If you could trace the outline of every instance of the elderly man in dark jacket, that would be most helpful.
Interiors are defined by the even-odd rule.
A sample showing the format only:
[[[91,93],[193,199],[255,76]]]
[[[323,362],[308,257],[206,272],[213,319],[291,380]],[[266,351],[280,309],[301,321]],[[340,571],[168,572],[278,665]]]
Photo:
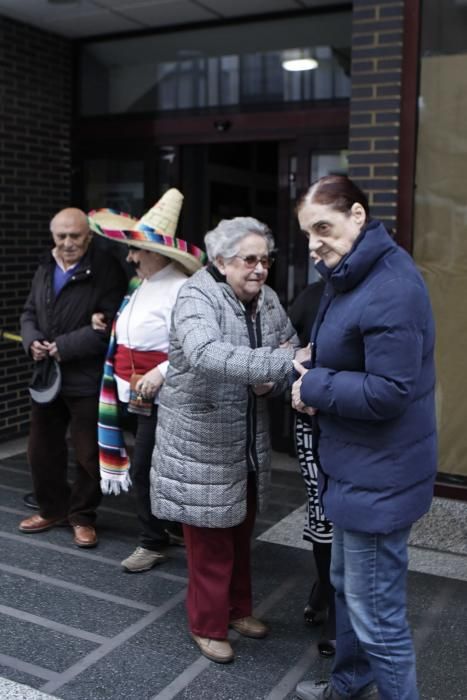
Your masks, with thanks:
[[[94,526],[97,508],[101,498],[97,441],[97,418],[98,396],[103,362],[108,342],[108,333],[92,329],[91,318],[94,312],[102,312],[108,320],[112,319],[124,294],[126,282],[122,269],[114,259],[94,247],[85,213],[73,207],[59,212],[51,221],[50,228],[55,246],[41,261],[34,277],[21,319],[21,329],[25,351],[38,363],[52,358],[58,362],[61,372],[61,387],[58,395],[47,403],[32,401],[31,424],[28,448],[28,455],[39,512],[21,522],[18,529],[25,533],[42,532],[68,520],[74,531],[74,543],[80,547],[92,547],[98,543]],[[66,433],[69,426],[76,459],[76,477],[70,489],[67,479],[67,456]]]
[[[327,283],[312,335],[312,368],[295,367],[302,376],[294,385],[292,394],[295,408],[313,414],[316,458],[321,468],[321,497],[326,516],[334,523],[331,575],[336,592],[337,631],[335,663],[330,684],[322,687],[304,681],[296,689],[300,700],[342,700],[347,699],[418,700],[414,651],[406,617],[407,542],[412,524],[430,508],[437,462],[436,422],[435,418],[434,323],[428,294],[423,279],[410,256],[392,240],[382,223],[369,219],[367,198],[352,181],[340,176],[328,176],[314,184],[298,208],[299,223],[309,239],[310,254]]]

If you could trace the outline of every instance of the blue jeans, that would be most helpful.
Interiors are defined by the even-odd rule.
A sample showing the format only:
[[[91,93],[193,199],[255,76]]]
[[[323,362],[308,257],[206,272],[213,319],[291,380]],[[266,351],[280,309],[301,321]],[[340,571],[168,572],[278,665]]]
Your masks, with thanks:
[[[370,534],[344,530],[335,526],[332,548],[331,579],[336,591],[336,653],[331,682],[336,691],[345,698],[354,698],[367,684],[376,683],[380,700],[419,700],[416,682],[415,657],[411,636],[406,617],[406,578],[408,563],[407,543],[410,527],[388,534]]]

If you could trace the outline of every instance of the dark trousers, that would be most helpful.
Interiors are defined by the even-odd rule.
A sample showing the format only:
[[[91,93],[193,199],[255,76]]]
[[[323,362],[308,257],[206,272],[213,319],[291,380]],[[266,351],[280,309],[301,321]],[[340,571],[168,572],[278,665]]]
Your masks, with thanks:
[[[31,422],[28,446],[28,458],[31,470],[34,490],[42,517],[47,518],[61,517],[68,518],[70,523],[76,525],[93,525],[96,519],[96,510],[102,498],[100,487],[97,436],[97,419],[98,397],[70,397],[61,395],[50,404],[43,405],[32,401]],[[68,454],[66,435],[69,426],[71,438],[76,458],[76,476],[74,482],[70,487],[67,478]]]
[[[188,563],[189,581],[186,603],[190,630],[196,635],[214,639],[226,639],[230,621],[251,615],[252,609],[251,570],[250,560],[251,538],[255,520],[256,508],[256,491],[254,475],[250,475],[248,483],[247,504],[247,514],[245,520],[237,526],[228,528],[205,528],[183,524]]]
[[[157,423],[157,405],[155,405],[150,416],[139,415],[128,413],[126,404],[120,404],[123,426],[135,435],[134,449],[131,464],[131,475],[136,503],[136,512],[141,526],[140,545],[146,549],[157,550],[161,547],[168,544],[168,536],[166,530],[171,523],[157,518],[151,513],[150,494],[150,474],[152,455],[155,443],[155,434]]]

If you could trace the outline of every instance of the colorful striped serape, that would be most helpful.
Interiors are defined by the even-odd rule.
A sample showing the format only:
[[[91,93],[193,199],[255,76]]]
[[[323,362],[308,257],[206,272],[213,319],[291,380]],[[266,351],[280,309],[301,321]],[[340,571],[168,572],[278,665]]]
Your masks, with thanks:
[[[130,463],[124,440],[123,432],[119,423],[118,401],[117,390],[114,374],[114,357],[117,345],[116,336],[116,323],[119,316],[129,301],[131,296],[141,283],[139,279],[135,277],[130,281],[127,292],[113,322],[108,350],[105,361],[99,399],[98,420],[98,436],[101,491],[105,494],[119,495],[122,491],[127,491],[131,485],[129,471]]]

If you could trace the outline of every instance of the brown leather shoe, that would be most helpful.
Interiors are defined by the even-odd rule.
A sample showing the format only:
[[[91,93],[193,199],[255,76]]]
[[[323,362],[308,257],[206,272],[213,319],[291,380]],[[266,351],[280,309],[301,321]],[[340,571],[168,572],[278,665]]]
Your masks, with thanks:
[[[234,660],[234,652],[228,640],[218,640],[201,637],[191,633],[191,637],[195,642],[204,656],[213,661],[219,663],[228,663]]]
[[[231,620],[229,626],[243,636],[254,638],[263,638],[268,635],[269,629],[266,624],[252,616],[248,616],[234,620]]]
[[[44,518],[39,514],[37,513],[21,521],[18,527],[21,532],[26,533],[36,533],[45,531],[50,529],[65,522],[64,517],[56,518]]]
[[[84,548],[91,548],[96,546],[98,542],[96,532],[94,527],[89,525],[72,525],[74,533],[74,542],[76,546]]]

